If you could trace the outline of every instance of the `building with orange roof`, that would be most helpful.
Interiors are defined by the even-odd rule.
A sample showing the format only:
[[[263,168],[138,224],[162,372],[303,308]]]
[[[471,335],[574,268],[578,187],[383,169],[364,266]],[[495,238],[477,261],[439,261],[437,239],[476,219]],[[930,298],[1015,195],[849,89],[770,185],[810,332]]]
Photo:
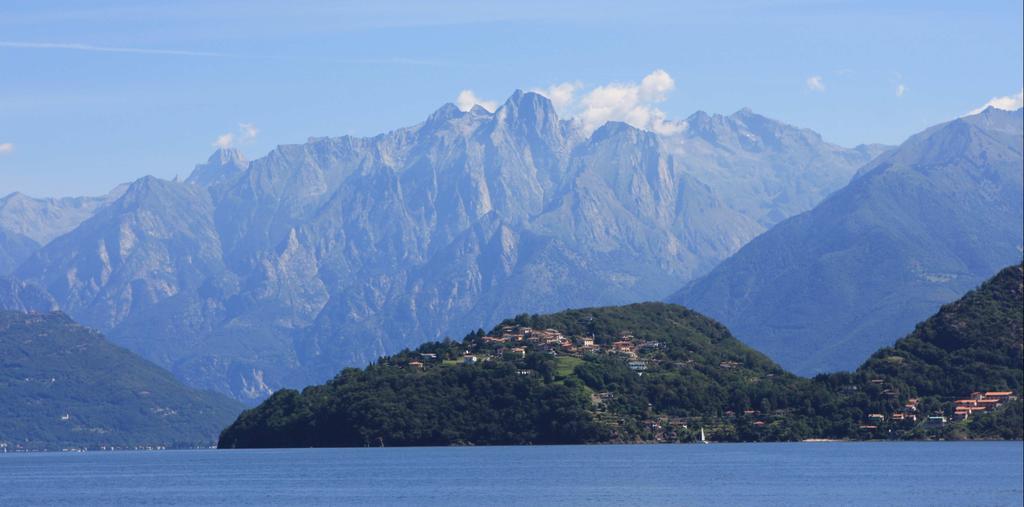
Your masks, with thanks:
[[[1013,391],[991,391],[983,394],[985,398],[997,399],[1001,402],[1006,402],[1015,397]]]

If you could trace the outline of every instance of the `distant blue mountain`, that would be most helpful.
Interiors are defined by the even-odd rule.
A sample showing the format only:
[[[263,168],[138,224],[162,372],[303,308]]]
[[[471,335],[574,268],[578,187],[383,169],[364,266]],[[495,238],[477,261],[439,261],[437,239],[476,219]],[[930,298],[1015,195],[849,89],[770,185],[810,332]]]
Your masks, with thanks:
[[[923,131],[862,169],[854,180],[810,211],[787,219],[757,238],[712,270],[668,299],[721,320],[739,339],[771,356],[788,369],[804,374],[855,367],[874,351],[913,330],[915,324],[974,287],[1005,265],[1019,263],[1024,249],[1024,163],[1022,159],[1022,110],[1010,112],[990,108],[979,114],[957,119]]]
[[[0,276],[8,275],[33,253],[54,238],[72,230],[100,209],[118,198],[124,190],[125,186],[119,186],[104,197],[35,198],[16,192],[0,198]]]

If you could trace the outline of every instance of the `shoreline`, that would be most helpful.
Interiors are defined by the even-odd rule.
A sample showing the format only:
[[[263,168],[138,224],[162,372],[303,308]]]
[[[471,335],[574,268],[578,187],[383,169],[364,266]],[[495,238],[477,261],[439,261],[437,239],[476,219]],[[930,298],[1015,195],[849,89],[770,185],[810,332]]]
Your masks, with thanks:
[[[311,449],[428,449],[451,448],[505,448],[528,447],[566,447],[631,446],[701,446],[700,442],[636,442],[632,443],[616,442],[603,442],[601,443],[571,444],[531,444],[509,445],[466,445],[381,447],[371,446],[349,447],[262,447],[221,449],[213,447],[147,449],[77,449],[47,450],[24,450],[0,452],[0,456],[7,454],[70,454],[93,453],[158,452],[219,451],[253,451]],[[739,441],[735,442],[723,441],[709,441],[708,444],[721,445],[797,444],[853,443],[946,443],[969,442],[993,442],[1002,443],[1017,442],[1024,443],[1022,439],[922,439],[900,440],[867,440],[811,438],[795,441]]]

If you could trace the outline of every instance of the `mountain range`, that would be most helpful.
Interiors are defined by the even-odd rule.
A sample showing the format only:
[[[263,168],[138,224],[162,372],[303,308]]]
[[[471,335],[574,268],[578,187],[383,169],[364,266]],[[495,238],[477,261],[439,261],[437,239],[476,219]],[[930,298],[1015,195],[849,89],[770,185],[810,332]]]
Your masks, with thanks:
[[[465,112],[448,103],[419,124],[371,137],[310,138],[305,144],[284,145],[250,162],[233,150],[219,150],[182,182],[144,177],[102,198],[79,200],[32,200],[16,194],[5,199],[0,221],[0,268],[50,293],[63,312],[171,371],[192,386],[217,390],[244,400],[257,400],[284,386],[300,386],[331,377],[341,366],[364,364],[404,347],[497,322],[509,314],[658,299],[711,269],[777,222],[810,209],[842,186],[886,147],[870,145],[847,149],[823,141],[819,135],[744,110],[729,116],[696,114],[686,120],[680,133],[664,137],[613,121],[587,134],[576,121],[560,119],[550,101],[539,94],[517,92],[493,112],[477,107]]]
[[[800,375],[853,368],[876,349],[889,344],[914,328],[914,324],[983,281],[1002,266],[1019,262],[1024,251],[1024,146],[1022,109],[1011,112],[990,108],[980,114],[964,117],[927,129],[863,167],[852,182],[809,211],[786,219],[748,244],[705,276],[693,281],[668,300],[692,307],[726,324],[738,337]]]
[[[104,196],[96,197],[36,198],[16,192],[0,198],[0,276],[9,274],[34,251],[59,236],[72,230],[94,214],[97,210],[119,198],[128,186],[120,185]]]

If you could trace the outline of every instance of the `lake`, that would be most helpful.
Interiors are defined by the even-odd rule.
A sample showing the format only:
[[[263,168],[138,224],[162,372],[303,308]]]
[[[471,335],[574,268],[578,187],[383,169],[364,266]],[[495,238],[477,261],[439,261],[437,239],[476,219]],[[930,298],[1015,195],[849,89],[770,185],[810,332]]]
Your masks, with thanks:
[[[869,505],[1023,505],[1024,499],[1024,442],[888,442],[884,443],[834,443],[428,448],[244,450],[0,454],[0,505],[366,505],[442,504],[447,505]]]

